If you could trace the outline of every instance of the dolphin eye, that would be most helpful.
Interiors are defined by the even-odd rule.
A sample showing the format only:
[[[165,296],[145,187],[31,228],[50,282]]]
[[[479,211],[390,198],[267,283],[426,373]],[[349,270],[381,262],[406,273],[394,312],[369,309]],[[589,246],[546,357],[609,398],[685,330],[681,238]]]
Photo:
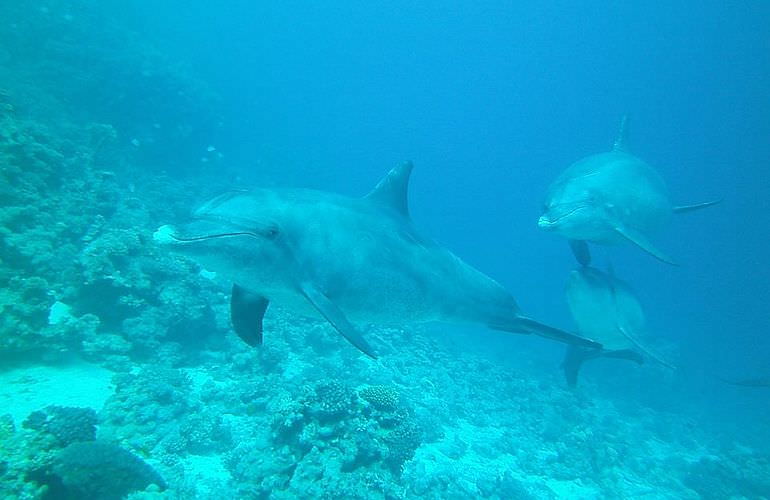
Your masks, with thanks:
[[[274,226],[269,226],[264,232],[265,237],[269,239],[276,239],[280,235],[280,231],[278,227]]]

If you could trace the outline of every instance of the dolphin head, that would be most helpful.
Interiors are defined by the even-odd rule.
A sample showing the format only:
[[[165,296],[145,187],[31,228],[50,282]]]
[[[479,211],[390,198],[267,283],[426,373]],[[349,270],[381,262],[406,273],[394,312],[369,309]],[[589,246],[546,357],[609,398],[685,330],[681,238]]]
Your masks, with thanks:
[[[602,215],[604,208],[597,200],[597,196],[592,191],[574,182],[554,186],[550,191],[543,206],[543,211],[538,221],[538,226],[545,230],[555,232],[568,238],[581,239],[586,239],[587,230],[603,219]]]
[[[177,226],[163,225],[153,235],[155,241],[173,251],[187,256],[208,269],[216,272],[231,280],[246,285],[257,276],[275,275],[275,269],[285,269],[291,258],[283,229],[281,205],[269,191],[228,192],[207,202],[195,209],[189,222]]]

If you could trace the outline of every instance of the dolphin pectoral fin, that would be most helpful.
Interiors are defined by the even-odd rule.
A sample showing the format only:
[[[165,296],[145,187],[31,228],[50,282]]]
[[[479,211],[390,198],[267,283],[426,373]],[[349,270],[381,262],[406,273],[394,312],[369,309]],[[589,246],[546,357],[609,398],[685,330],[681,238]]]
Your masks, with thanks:
[[[715,200],[713,201],[696,204],[689,205],[677,206],[673,208],[673,212],[677,214],[689,212],[712,206],[718,204],[722,202],[722,200]]]
[[[343,312],[325,295],[310,283],[302,283],[300,287],[301,292],[311,304],[332,326],[354,346],[372,359],[377,359],[374,351],[368,343],[352,324],[348,321]]]
[[[576,387],[579,370],[584,362],[601,356],[603,351],[599,349],[590,349],[569,345],[566,350],[565,357],[561,365],[567,382],[568,386],[572,388]]]
[[[589,247],[587,242],[583,240],[576,240],[570,239],[569,244],[573,254],[580,265],[585,266],[589,266],[591,263],[591,255]]]
[[[518,316],[516,320],[516,330],[510,328],[494,327],[493,328],[509,331],[522,331],[526,333],[532,333],[537,335],[571,345],[588,348],[601,349],[602,345],[594,341],[544,324],[523,316]]]
[[[649,349],[642,343],[626,328],[622,325],[618,323],[617,327],[624,337],[628,340],[642,353],[668,369],[676,370],[676,367],[669,363],[659,355]],[[641,357],[641,354],[637,353],[637,355]]]
[[[234,283],[232,287],[230,307],[231,321],[234,329],[237,334],[244,342],[253,347],[261,345],[263,328],[262,321],[269,302],[266,298],[248,291]]]
[[[679,265],[675,262],[664,253],[660,251],[649,241],[645,235],[640,232],[620,224],[614,225],[614,230],[629,241],[637,246],[657,259],[671,265],[677,266]]]

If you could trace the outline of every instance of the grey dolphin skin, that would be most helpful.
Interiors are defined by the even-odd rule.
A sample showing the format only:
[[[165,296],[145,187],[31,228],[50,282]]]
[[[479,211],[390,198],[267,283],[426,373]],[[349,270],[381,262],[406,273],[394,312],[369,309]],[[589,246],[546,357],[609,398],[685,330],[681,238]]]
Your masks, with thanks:
[[[353,345],[372,358],[376,353],[354,325],[359,323],[396,325],[434,321],[483,325],[493,329],[514,333],[535,334],[562,342],[585,347],[601,347],[598,343],[540,323],[522,315],[513,297],[498,283],[465,263],[448,250],[419,234],[413,226],[407,207],[407,190],[412,163],[405,163],[393,169],[365,198],[351,198],[331,193],[304,189],[261,189],[223,194],[195,209],[192,222],[180,227],[161,226],[154,235],[155,241],[190,257],[234,283],[231,304],[232,323],[237,334],[251,346],[262,342],[262,318],[269,303],[277,303],[296,313],[324,318]]]
[[[632,243],[659,260],[674,265],[672,259],[653,245],[649,238],[650,233],[667,222],[672,214],[688,212],[713,205],[719,201],[676,207],[672,205],[664,181],[652,167],[639,158],[630,154],[626,146],[626,120],[624,116],[619,135],[611,151],[589,156],[578,161],[565,170],[549,188],[538,225],[543,229],[557,233],[569,239],[573,253],[580,264],[589,265],[591,260],[587,242],[606,245],[627,242]]]
[[[643,339],[645,334],[645,319],[643,310],[633,291],[628,284],[614,276],[612,272],[606,273],[590,266],[583,266],[570,273],[566,289],[566,295],[569,308],[580,334],[590,337],[603,344],[603,349],[588,349],[577,346],[569,346],[562,365],[568,385],[572,387],[576,386],[579,370],[585,361],[602,357],[629,360],[641,365],[646,357],[652,359],[669,368],[674,368],[646,346]]]

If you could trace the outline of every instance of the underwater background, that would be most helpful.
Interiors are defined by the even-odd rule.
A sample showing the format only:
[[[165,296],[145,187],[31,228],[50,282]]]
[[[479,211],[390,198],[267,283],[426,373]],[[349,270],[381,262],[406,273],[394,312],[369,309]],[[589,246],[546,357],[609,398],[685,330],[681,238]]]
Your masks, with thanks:
[[[770,238],[770,2],[681,2],[657,6],[646,2],[246,2],[0,1],[0,445],[0,495],[4,498],[714,498],[770,498],[770,352],[768,298]],[[575,329],[563,292],[568,274],[576,265],[565,241],[536,227],[547,187],[573,161],[611,148],[623,115],[629,118],[629,149],[661,173],[676,205],[723,199],[716,207],[675,218],[654,240],[682,265],[668,267],[631,246],[593,247],[597,267],[610,266],[634,288],[645,310],[650,340],[676,369],[606,359],[585,363],[577,388],[568,388],[560,367],[565,346],[531,336],[514,336],[480,328],[437,325],[394,327],[366,326],[365,334],[381,355],[373,362],[347,344],[325,323],[271,307],[265,319],[265,345],[252,349],[235,336],[229,324],[229,283],[152,242],[158,225],[188,217],[192,208],[228,188],[298,186],[362,197],[394,166],[407,159],[414,162],[409,209],[416,226],[512,292],[527,315],[567,330]],[[765,387],[741,387],[724,381],[763,378]]]

